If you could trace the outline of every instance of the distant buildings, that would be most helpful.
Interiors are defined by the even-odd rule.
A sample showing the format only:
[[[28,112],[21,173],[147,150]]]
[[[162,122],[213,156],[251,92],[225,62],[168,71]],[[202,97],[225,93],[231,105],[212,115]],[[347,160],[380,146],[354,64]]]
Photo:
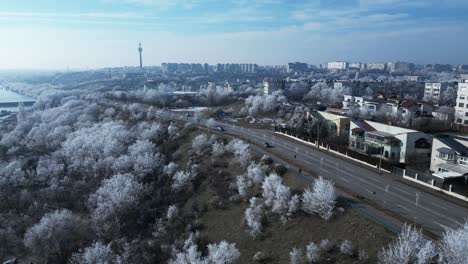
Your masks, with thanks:
[[[287,72],[290,73],[302,73],[310,71],[307,63],[295,62],[293,63],[288,63],[287,68]]]
[[[282,80],[279,80],[267,79],[263,81],[263,86],[264,94],[265,96],[270,95],[277,91],[284,90],[286,81]]]
[[[370,71],[385,71],[387,66],[387,64],[385,63],[370,63],[366,64],[366,69]]]
[[[348,69],[348,62],[341,61],[337,61],[335,62],[328,62],[327,65],[327,69],[331,71],[346,70]]]
[[[162,63],[161,66],[162,72],[167,74],[170,73],[208,73],[213,71],[219,73],[256,73],[258,70],[258,64],[217,64],[213,67],[207,64],[208,63],[203,64],[197,63]]]

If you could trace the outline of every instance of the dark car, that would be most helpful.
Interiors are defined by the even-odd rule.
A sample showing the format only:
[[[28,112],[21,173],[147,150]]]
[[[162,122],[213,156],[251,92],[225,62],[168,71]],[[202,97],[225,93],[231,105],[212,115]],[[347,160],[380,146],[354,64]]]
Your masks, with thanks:
[[[272,148],[272,145],[270,143],[266,142],[264,142],[265,149],[266,148]]]
[[[221,132],[225,131],[225,130],[222,126],[218,126],[216,129]]]

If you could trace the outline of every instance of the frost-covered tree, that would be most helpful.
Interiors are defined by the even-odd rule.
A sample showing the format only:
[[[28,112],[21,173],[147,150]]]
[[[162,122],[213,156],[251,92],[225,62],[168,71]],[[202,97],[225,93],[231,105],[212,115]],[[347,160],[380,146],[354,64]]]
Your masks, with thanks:
[[[289,187],[285,186],[282,181],[282,178],[276,174],[272,174],[266,177],[262,185],[262,191],[263,189],[262,195],[265,200],[265,205],[271,209],[273,213],[276,213],[282,215],[288,211],[289,207],[289,203],[291,196]]]
[[[317,263],[320,259],[320,250],[318,246],[313,242],[310,242],[306,247],[306,257],[309,263]]]
[[[104,244],[101,242],[94,242],[92,245],[74,254],[68,262],[68,264],[124,264],[129,263],[128,245],[124,250],[123,254],[121,255],[116,254],[112,249],[110,244]]]
[[[439,245],[440,251],[439,258],[439,262],[443,264],[457,264],[468,263],[468,223],[465,223],[462,227],[453,229],[447,228],[443,234]]]
[[[293,247],[289,254],[290,256],[290,263],[293,264],[299,264],[301,262],[302,256],[302,250],[298,249],[297,247]]]
[[[229,243],[224,240],[217,244],[208,244],[208,256],[204,257],[198,249],[198,247],[192,234],[185,242],[182,251],[176,254],[173,259],[168,262],[171,264],[229,264],[237,261],[240,256],[240,252],[237,248],[235,243]]]
[[[244,198],[247,198],[249,191],[250,187],[252,186],[251,183],[247,177],[243,175],[239,175],[241,176],[237,176],[236,181],[236,185],[239,195]]]
[[[245,104],[249,115],[254,116],[261,113],[268,113],[279,109],[281,105],[287,101],[285,96],[283,95],[282,91],[277,91],[270,95],[264,96],[258,95],[254,96],[250,96],[246,99]]]
[[[172,189],[175,190],[181,190],[185,187],[189,185],[195,177],[194,173],[191,171],[179,171],[175,173],[172,179]]]
[[[288,217],[297,212],[300,208],[300,196],[296,194],[297,195],[293,195],[288,203],[288,210],[287,215]]]
[[[239,251],[236,247],[236,243],[229,243],[224,240],[217,244],[210,244],[206,247],[208,247],[208,262],[214,264],[227,264],[235,262],[240,256],[240,252]]]
[[[340,248],[340,252],[343,254],[348,255],[352,255],[353,253],[353,247],[351,241],[347,240],[345,240],[341,243]]]
[[[250,207],[246,209],[244,218],[247,225],[249,229],[249,233],[254,239],[257,235],[261,233],[262,229],[263,210],[263,206],[259,199],[253,196],[250,200]]]
[[[178,134],[179,130],[177,126],[176,127],[175,123],[171,122],[172,123],[168,126],[167,131],[170,138],[175,138]]]
[[[131,174],[117,174],[110,178],[102,181],[101,186],[97,189],[96,193],[91,196],[89,200],[90,207],[93,209],[92,217],[95,222],[99,224],[104,224],[109,221],[118,218],[128,210],[132,208],[136,208],[140,199],[143,195],[144,189],[143,185],[137,181],[136,177]]]
[[[321,250],[326,251],[330,251],[332,249],[333,245],[333,243],[328,239],[323,239],[320,243],[319,247],[320,247]]]
[[[66,261],[72,254],[86,243],[90,235],[88,231],[88,226],[85,220],[69,211],[70,210],[58,210],[43,216],[39,222],[28,229],[25,234],[24,239],[24,243],[36,259],[42,262],[65,263]]]
[[[209,144],[209,141],[207,136],[205,135],[207,134],[201,134],[197,136],[192,140],[192,147],[195,152],[199,153],[203,151]]]
[[[245,168],[249,164],[251,160],[251,156],[249,146],[250,145],[239,139],[234,139],[228,144],[227,149],[228,149],[234,153],[235,159],[239,164]]]
[[[167,217],[168,222],[172,222],[177,218],[179,211],[177,207],[178,206],[172,205],[170,207],[169,205],[166,215],[166,219]]]
[[[225,152],[225,148],[223,144],[216,141],[212,144],[212,155],[214,158],[223,155]]]
[[[431,246],[427,242],[429,241],[422,235],[421,231],[409,225],[405,225],[403,228],[396,241],[389,245],[379,252],[378,257],[379,263],[383,264],[404,263],[417,263],[420,256],[421,260],[426,259],[427,261],[427,256],[428,250]],[[422,251],[421,255],[418,254]],[[453,263],[452,261],[447,263]]]
[[[306,213],[313,214],[317,214],[321,217],[326,220],[330,219],[333,213],[333,210],[335,207],[337,195],[336,194],[336,190],[332,182],[323,178],[324,177],[320,177],[315,180],[311,190],[310,188],[305,191],[302,196],[302,208]]]
[[[260,183],[264,181],[265,175],[261,166],[257,163],[252,163],[248,166],[246,175],[252,182],[256,183]]]

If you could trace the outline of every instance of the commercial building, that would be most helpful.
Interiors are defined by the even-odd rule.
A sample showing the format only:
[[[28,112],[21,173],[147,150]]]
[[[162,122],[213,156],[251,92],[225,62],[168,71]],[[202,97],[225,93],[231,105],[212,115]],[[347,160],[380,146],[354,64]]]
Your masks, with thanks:
[[[349,148],[367,155],[376,157],[380,157],[385,160],[392,163],[422,163],[429,162],[431,155],[431,151],[432,137],[422,132],[398,127],[369,121],[362,121],[354,120],[350,122],[349,144]]]

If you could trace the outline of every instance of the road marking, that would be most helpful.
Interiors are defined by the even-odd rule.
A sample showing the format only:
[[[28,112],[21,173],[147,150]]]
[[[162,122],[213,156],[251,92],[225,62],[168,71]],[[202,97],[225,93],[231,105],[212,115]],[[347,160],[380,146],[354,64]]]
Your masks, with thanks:
[[[442,224],[435,221],[433,221],[434,223],[444,228],[448,227],[447,226]]]
[[[392,188],[395,189],[401,192],[405,193],[409,195],[412,195],[410,193],[399,188],[395,187]]]
[[[431,209],[427,207],[420,205],[418,208],[426,211],[441,218],[450,222],[457,222],[453,218],[443,215],[438,212]],[[384,191],[384,187],[382,187],[369,181],[362,179],[358,176],[356,176],[347,172],[340,170],[343,173],[348,175],[352,178],[368,184],[368,185],[372,186],[378,190]],[[404,197],[393,192],[388,192],[388,194],[392,196],[408,203],[408,204],[412,204],[414,201],[408,199]],[[276,144],[288,150],[294,151],[295,150],[278,142]],[[330,160],[324,159],[325,163],[324,164],[335,169],[336,163],[333,162],[333,166],[326,163],[327,162],[331,162]],[[356,172],[356,170],[362,170],[359,168],[351,168],[343,167],[347,170],[352,172]],[[250,134],[251,137],[263,140],[262,138],[254,134]],[[395,187],[393,187],[401,192],[406,194],[411,195],[411,194],[405,191]],[[309,156],[305,156],[308,160],[312,158]],[[316,166],[306,161],[305,162],[313,166]],[[410,211],[405,206],[404,209]],[[365,176],[366,178],[370,178],[369,176]],[[352,164],[349,165],[353,166]],[[323,154],[326,155],[328,154]]]
[[[438,207],[444,210],[449,210],[443,206],[439,205],[435,203],[432,203],[433,205]]]
[[[410,210],[406,207],[402,205],[398,204],[397,207],[399,207],[405,210],[410,212],[412,210]]]
[[[373,180],[373,181],[381,183],[382,182],[378,179],[372,177],[368,177],[369,180]]]
[[[326,172],[329,173],[331,173],[329,171],[323,168],[321,168],[321,170]]]
[[[339,177],[339,179],[344,180],[342,181],[351,182],[349,180],[343,177]]]

